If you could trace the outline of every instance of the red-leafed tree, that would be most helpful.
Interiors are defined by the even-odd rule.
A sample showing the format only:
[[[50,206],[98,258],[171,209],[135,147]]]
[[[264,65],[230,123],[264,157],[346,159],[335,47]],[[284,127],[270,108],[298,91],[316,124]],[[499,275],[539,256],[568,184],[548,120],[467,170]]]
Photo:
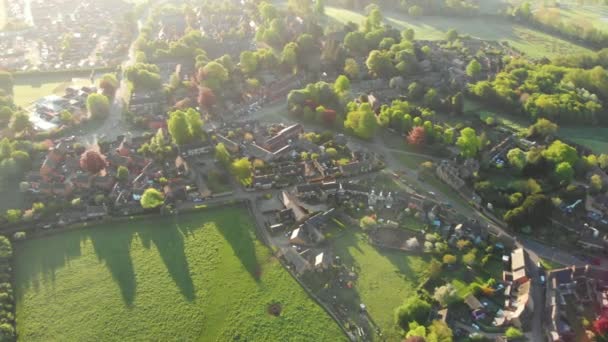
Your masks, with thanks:
[[[105,157],[98,152],[93,150],[88,150],[83,153],[80,158],[80,165],[82,169],[92,174],[97,174],[107,166],[106,162]]]
[[[335,122],[337,116],[337,112],[335,110],[327,109],[322,113],[322,118],[323,122],[327,125],[333,125]]]
[[[212,89],[211,89],[207,87],[201,87],[199,90],[198,98],[197,100],[200,107],[209,108],[215,104],[216,102],[216,98],[215,94]]]
[[[419,146],[420,145],[424,144],[424,143],[426,139],[426,133],[423,127],[421,126],[417,126],[419,127],[414,127],[410,132],[407,137],[407,142],[410,144]]]
[[[607,315],[603,315],[597,319],[593,322],[593,326],[595,333],[599,336],[603,337],[602,341],[608,340],[608,317],[605,316]]]

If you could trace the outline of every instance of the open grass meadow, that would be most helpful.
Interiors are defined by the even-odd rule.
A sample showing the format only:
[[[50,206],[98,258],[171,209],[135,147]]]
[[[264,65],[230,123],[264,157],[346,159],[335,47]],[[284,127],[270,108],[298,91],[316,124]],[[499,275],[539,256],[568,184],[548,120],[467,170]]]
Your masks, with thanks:
[[[579,53],[591,51],[584,47],[550,35],[513,23],[509,20],[497,17],[487,18],[481,17],[465,18],[428,16],[419,18],[413,18],[401,13],[390,13],[385,10],[384,15],[387,23],[398,29],[413,28],[416,33],[416,39],[429,40],[438,40],[445,39],[445,32],[452,28],[457,30],[460,34],[486,40],[506,41],[512,46],[530,56],[536,58]],[[331,19],[341,23],[353,22],[359,24],[363,22],[365,16],[359,12],[337,7],[326,6],[326,15]]]
[[[355,282],[355,298],[347,298],[346,300],[365,304],[370,315],[374,321],[381,329],[387,341],[396,341],[402,339],[401,330],[394,324],[394,309],[402,304],[406,298],[415,294],[416,288],[423,279],[428,265],[427,260],[419,256],[409,255],[399,251],[387,250],[381,250],[369,244],[364,233],[357,228],[349,227],[334,243],[335,253],[340,256],[346,265],[354,265],[359,279]]]
[[[17,303],[17,327],[20,338],[25,341],[142,341],[221,341],[236,340],[259,341],[336,341],[346,339],[338,326],[317,304],[313,302],[273,256],[269,250],[256,239],[250,218],[243,208],[220,208],[177,217],[168,217],[97,226],[18,243],[15,248],[15,283]]]
[[[602,127],[560,127],[558,135],[591,149],[595,154],[608,153],[608,128]]]
[[[81,72],[76,74],[81,78],[73,78],[71,73],[42,74],[38,75],[34,74],[28,75],[16,75],[14,89],[14,101],[17,106],[27,107],[37,100],[48,95],[62,95],[66,88],[71,85],[75,85],[79,86],[90,85],[90,81],[87,74]]]

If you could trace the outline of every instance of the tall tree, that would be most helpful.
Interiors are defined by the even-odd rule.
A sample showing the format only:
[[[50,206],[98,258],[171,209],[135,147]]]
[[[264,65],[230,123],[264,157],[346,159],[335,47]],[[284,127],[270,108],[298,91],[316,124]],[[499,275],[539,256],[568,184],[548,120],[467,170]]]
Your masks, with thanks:
[[[154,188],[147,188],[144,192],[140,200],[140,205],[145,209],[151,209],[159,207],[164,203],[164,194],[158,190]]]
[[[88,95],[87,99],[86,104],[87,109],[90,114],[91,118],[96,119],[100,119],[104,118],[108,116],[110,112],[110,103],[107,97],[101,94],[93,93]]]
[[[190,142],[192,138],[187,118],[185,112],[177,110],[171,113],[168,122],[168,129],[174,142],[178,145],[182,145],[186,144]]]
[[[81,155],[80,160],[80,165],[82,169],[92,174],[97,174],[107,166],[106,158],[98,152],[94,150],[87,150]]]
[[[461,154],[463,156],[466,158],[471,158],[476,156],[481,148],[481,140],[476,134],[476,132],[473,128],[467,127],[460,130],[460,135],[456,141],[456,145],[460,148]]]

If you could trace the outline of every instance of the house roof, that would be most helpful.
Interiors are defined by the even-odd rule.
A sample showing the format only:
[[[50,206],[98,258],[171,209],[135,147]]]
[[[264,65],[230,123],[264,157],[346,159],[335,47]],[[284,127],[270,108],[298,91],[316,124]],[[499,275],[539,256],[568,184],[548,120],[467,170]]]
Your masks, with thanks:
[[[285,191],[283,191],[282,194],[281,198],[284,206],[292,210],[294,214],[296,221],[300,221],[304,219],[307,215],[307,214],[304,210],[300,205],[296,198],[295,199],[292,195]]]
[[[524,250],[521,248],[519,248],[512,251],[511,256],[511,267],[513,272],[520,269],[525,268],[525,261]]]
[[[301,184],[296,186],[296,191],[299,193],[316,192],[320,190],[321,188],[321,184],[317,183],[313,183],[309,184]]]
[[[476,310],[484,307],[482,305],[481,303],[476,297],[471,294],[469,294],[464,300],[465,304],[467,304],[471,310]]]

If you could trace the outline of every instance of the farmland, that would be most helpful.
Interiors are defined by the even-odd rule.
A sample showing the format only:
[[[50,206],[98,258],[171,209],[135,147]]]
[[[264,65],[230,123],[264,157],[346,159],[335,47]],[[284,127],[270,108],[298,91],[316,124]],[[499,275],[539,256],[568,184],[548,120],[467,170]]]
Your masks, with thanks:
[[[310,299],[265,247],[256,239],[250,219],[244,209],[224,208],[179,217],[145,220],[95,227],[24,242],[16,246],[16,286],[18,330],[21,339],[30,341],[141,340],[232,340],[245,337],[249,340],[290,340],[296,336],[304,340],[325,341],[338,341],[343,334],[328,315]],[[271,307],[278,308],[278,316],[268,313]]]
[[[415,30],[417,39],[428,40],[435,40],[444,39],[446,31],[453,28],[463,35],[469,35],[474,38],[489,40],[505,41],[515,48],[532,57],[538,58],[546,56],[551,56],[588,52],[586,48],[523,26],[514,24],[506,19],[495,17],[488,18],[480,17],[467,18],[445,17],[432,17],[412,18],[402,14],[385,12],[385,22],[399,29],[411,28]],[[326,7],[326,14],[332,19],[341,23],[346,23],[350,21],[357,23],[361,23],[365,17],[362,13],[335,7]],[[483,26],[483,30],[478,29]]]
[[[561,127],[558,133],[561,136],[591,149],[595,154],[606,153],[608,150],[608,128],[602,127]]]

